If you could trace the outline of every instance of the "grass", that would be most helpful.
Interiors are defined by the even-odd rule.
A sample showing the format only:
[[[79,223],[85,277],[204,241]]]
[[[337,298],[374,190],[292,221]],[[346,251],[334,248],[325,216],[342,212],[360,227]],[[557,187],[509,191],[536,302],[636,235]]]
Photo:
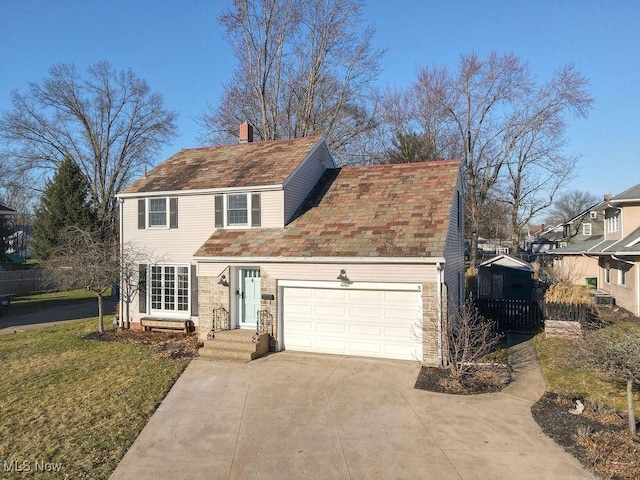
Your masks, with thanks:
[[[33,470],[36,461],[62,463],[60,472],[38,472],[38,478],[78,478],[107,479],[189,361],[182,359],[155,358],[152,349],[145,346],[87,340],[82,337],[95,331],[96,319],[91,318],[52,327],[10,335],[0,336],[0,362],[3,374],[0,385],[0,462],[29,462]],[[3,472],[4,476],[13,475],[17,478],[24,478],[24,472]]]
[[[20,294],[11,295],[11,303],[9,309],[9,315],[15,315],[27,313],[37,310],[51,307],[75,303],[81,300],[93,300],[97,302],[95,293],[82,289],[68,291]]]
[[[540,334],[535,337],[534,342],[545,380],[547,384],[547,390],[580,398],[584,398],[597,402],[601,402],[620,411],[626,412],[626,385],[622,383],[609,382],[601,378],[595,371],[582,365],[576,347],[576,343],[580,339],[556,338],[545,338],[544,334]],[[640,417],[640,392],[634,392],[634,408],[636,416]],[[638,324],[633,328],[640,328]]]

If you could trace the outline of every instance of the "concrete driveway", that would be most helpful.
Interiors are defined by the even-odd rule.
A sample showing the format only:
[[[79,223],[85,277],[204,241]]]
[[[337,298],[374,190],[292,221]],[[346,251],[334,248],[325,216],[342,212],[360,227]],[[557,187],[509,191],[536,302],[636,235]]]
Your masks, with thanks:
[[[572,479],[594,478],[574,459],[543,434],[530,415],[530,406],[545,388],[530,343],[515,351],[513,359],[519,359],[516,381],[501,393],[472,396],[454,396],[414,390],[413,386],[420,367],[415,363],[348,357],[279,353],[245,364],[231,364],[194,360],[187,368],[118,466],[111,479],[238,479],[257,478],[280,479]]]

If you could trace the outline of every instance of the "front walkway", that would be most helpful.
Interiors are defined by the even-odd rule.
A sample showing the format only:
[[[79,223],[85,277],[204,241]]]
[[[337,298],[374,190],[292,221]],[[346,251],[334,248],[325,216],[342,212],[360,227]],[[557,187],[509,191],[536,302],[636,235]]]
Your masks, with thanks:
[[[482,479],[593,479],[577,461],[544,435],[530,414],[531,404],[544,392],[544,384],[531,342],[524,342],[512,348],[516,374],[515,382],[500,393],[471,396],[444,395],[412,389],[420,366],[414,363],[349,357],[279,353],[245,364],[218,363],[196,360],[191,363],[164,400],[112,475],[111,479],[238,479],[255,478],[278,479]]]

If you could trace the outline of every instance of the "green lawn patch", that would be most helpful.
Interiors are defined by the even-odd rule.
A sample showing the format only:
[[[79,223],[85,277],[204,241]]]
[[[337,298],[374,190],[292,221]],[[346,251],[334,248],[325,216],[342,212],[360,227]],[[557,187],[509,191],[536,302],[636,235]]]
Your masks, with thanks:
[[[89,340],[84,337],[95,331],[97,319],[91,318],[52,327],[10,335],[0,336],[0,363],[3,375],[0,381],[0,469],[2,478],[24,478],[25,472],[5,472],[4,464],[28,462],[33,475],[36,462],[62,463],[60,471],[38,473],[37,478],[80,478],[107,479],[126,451],[188,363],[188,359],[159,358],[149,346]]]
[[[581,339],[555,338],[546,338],[543,333],[534,337],[534,342],[545,380],[549,391],[603,403],[620,411],[626,411],[626,397],[625,384],[605,381],[593,370],[583,365],[576,344]],[[634,404],[636,416],[640,416],[640,393],[634,392]],[[638,324],[633,328],[640,328]]]
[[[36,310],[75,303],[84,300],[93,300],[97,302],[95,293],[82,289],[68,291],[54,292],[37,293],[19,294],[11,295],[11,303],[9,309],[9,315],[15,315],[32,312]]]

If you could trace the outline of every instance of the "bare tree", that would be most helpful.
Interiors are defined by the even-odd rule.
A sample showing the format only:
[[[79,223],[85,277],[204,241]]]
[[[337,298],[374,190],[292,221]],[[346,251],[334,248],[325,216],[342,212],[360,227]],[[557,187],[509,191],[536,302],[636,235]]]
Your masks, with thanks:
[[[215,140],[235,135],[239,124],[246,120],[253,125],[258,136],[264,140],[301,137],[321,134],[327,136],[335,152],[339,151],[356,136],[372,129],[374,125],[372,107],[373,94],[372,83],[377,78],[382,52],[374,50],[371,45],[374,29],[362,27],[361,11],[364,4],[358,0],[235,0],[232,7],[219,18],[220,23],[226,27],[227,36],[238,62],[231,82],[225,86],[222,101],[203,116],[202,121],[206,136]]]
[[[518,222],[541,207],[538,196],[529,192],[538,192],[542,184],[549,192],[554,179],[541,183],[534,179],[533,169],[549,170],[549,165],[559,157],[566,114],[571,111],[578,117],[585,117],[594,101],[586,91],[587,81],[572,65],[560,69],[548,83],[539,85],[525,62],[513,54],[492,54],[484,61],[475,54],[462,55],[458,70],[453,74],[443,67],[426,67],[419,70],[411,92],[416,104],[415,111],[421,114],[416,117],[426,135],[432,137],[442,152],[462,159],[466,185],[466,212],[471,235],[471,261],[476,262],[477,238],[489,199],[498,195],[497,184],[511,176],[522,181],[519,186],[511,188]],[[505,164],[511,167],[511,175],[505,175]]]
[[[551,224],[565,222],[575,217],[598,203],[599,197],[589,192],[575,189],[564,193],[557,198],[554,202],[547,217],[547,223]]]
[[[587,364],[610,380],[617,382],[626,382],[626,387],[629,431],[634,435],[636,431],[636,423],[633,398],[633,384],[640,385],[640,329],[624,324],[618,324],[613,326],[588,333],[582,345],[583,358]]]
[[[152,165],[161,146],[176,135],[175,112],[165,109],[162,95],[151,92],[146,82],[129,71],[116,72],[109,63],[102,61],[88,68],[86,79],[82,78],[72,64],[57,64],[50,68],[50,76],[41,83],[31,83],[25,93],[12,92],[13,111],[5,112],[0,118],[0,136],[7,144],[1,156],[7,166],[11,166],[11,175],[24,186],[41,187],[43,181],[65,157],[72,159],[80,168],[91,184],[91,195],[101,223],[107,233],[115,234],[117,230],[115,194],[133,178],[140,175],[147,165]]]
[[[447,336],[448,344],[448,362],[450,366],[452,377],[459,378],[467,374],[469,370],[473,368],[473,364],[486,355],[494,351],[499,347],[501,340],[501,335],[493,331],[494,322],[486,319],[480,315],[470,296],[461,307],[449,302],[449,316]]]
[[[103,313],[103,298],[110,287],[118,282],[120,268],[117,245],[112,240],[103,240],[99,232],[86,231],[76,227],[68,227],[60,233],[61,244],[43,264],[49,281],[53,286],[66,289],[77,289],[82,288],[95,293],[98,301],[98,330],[101,334],[104,330]]]

